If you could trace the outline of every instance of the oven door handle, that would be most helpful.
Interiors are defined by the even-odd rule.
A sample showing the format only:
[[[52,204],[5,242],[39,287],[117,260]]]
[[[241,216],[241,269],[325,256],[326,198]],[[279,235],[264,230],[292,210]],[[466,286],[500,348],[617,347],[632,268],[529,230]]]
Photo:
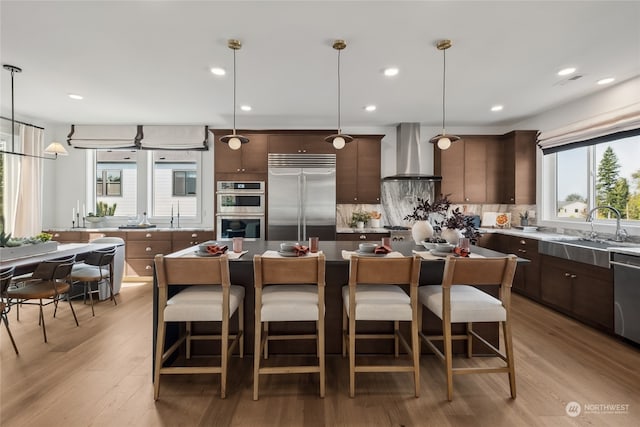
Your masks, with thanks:
[[[610,261],[610,264],[628,268],[640,270],[640,266],[616,261]]]

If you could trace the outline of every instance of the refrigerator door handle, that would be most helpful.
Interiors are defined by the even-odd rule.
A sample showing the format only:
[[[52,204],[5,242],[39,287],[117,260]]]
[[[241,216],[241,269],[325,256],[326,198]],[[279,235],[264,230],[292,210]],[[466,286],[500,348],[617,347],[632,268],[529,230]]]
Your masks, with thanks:
[[[302,174],[298,174],[297,181],[298,198],[297,215],[297,240],[300,241],[301,237],[301,225],[303,201],[303,186],[302,182],[303,182]]]
[[[299,240],[301,236],[302,241],[307,241],[306,222],[306,216],[307,194],[307,180],[306,175],[302,174],[302,189],[301,202],[302,224],[302,234],[299,238]]]

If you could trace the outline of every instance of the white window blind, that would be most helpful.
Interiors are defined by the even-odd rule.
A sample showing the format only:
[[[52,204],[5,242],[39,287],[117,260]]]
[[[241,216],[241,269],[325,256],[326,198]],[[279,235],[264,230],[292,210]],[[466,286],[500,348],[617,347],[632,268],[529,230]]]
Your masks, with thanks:
[[[142,128],[141,148],[146,149],[173,150],[204,150],[208,149],[208,130],[207,126],[195,125],[144,125]]]
[[[70,133],[67,140],[69,144],[75,148],[100,149],[135,148],[138,146],[140,138],[140,126],[134,125],[72,125]]]
[[[628,106],[587,119],[579,121],[557,129],[549,130],[540,132],[538,136],[538,144],[544,151],[563,148],[571,144],[579,143],[627,131],[631,131],[640,128],[640,103],[636,103]]]

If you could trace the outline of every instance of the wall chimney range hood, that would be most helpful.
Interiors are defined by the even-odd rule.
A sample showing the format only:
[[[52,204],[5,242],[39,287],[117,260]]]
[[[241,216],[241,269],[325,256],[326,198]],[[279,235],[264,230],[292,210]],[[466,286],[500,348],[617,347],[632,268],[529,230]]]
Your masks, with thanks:
[[[417,181],[421,180],[428,181],[441,181],[443,177],[426,174],[420,171],[427,170],[426,165],[422,165],[423,157],[420,153],[421,149],[433,149],[432,145],[428,144],[424,147],[420,146],[420,123],[400,123],[397,127],[397,139],[396,175],[384,177],[382,181]]]

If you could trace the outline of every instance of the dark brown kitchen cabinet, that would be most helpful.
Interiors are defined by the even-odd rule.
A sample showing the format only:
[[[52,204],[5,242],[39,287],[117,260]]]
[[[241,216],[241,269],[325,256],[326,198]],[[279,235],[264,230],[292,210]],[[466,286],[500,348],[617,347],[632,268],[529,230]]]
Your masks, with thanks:
[[[328,136],[328,134],[312,133],[301,133],[297,134],[271,134],[268,138],[268,153],[298,154],[334,154],[337,150],[329,143],[324,141],[324,137]]]
[[[242,145],[240,149],[236,150],[230,149],[228,145],[219,141],[219,137],[230,131],[216,131],[214,145],[214,172],[217,174],[223,173],[232,174],[244,174],[267,173],[267,159],[268,135],[262,134],[242,133],[251,140],[247,143]]]
[[[500,177],[502,166],[499,139],[493,135],[481,135],[477,136],[464,136],[462,140],[453,144],[448,150],[441,150],[435,147],[434,162],[434,173],[443,177],[439,185],[439,193],[449,195],[449,200],[454,203],[499,203],[501,199],[500,194]]]
[[[502,136],[502,155],[504,159],[503,166],[504,170],[501,181],[502,185],[502,196],[501,203],[510,204],[536,204],[536,139],[537,131],[531,131],[519,130],[510,132]]]
[[[613,331],[614,308],[613,291],[613,274],[611,269],[604,268],[551,256],[541,255],[541,300],[559,310],[588,324],[610,332]]]
[[[518,264],[513,282],[513,290],[530,298],[536,300],[540,300],[540,256],[538,250],[538,241],[534,239],[525,238],[497,233],[485,233],[481,238],[477,245],[508,254],[514,254],[519,257],[530,261],[526,264]]]
[[[172,252],[174,252],[193,246],[197,245],[209,240],[214,240],[214,235],[213,231],[197,230],[192,230],[190,231],[173,231],[171,235],[172,237]]]
[[[340,150],[336,150],[336,195],[337,203],[351,204],[355,203],[370,204],[380,204],[381,156],[381,140],[384,135],[373,135],[371,136],[359,136]]]

